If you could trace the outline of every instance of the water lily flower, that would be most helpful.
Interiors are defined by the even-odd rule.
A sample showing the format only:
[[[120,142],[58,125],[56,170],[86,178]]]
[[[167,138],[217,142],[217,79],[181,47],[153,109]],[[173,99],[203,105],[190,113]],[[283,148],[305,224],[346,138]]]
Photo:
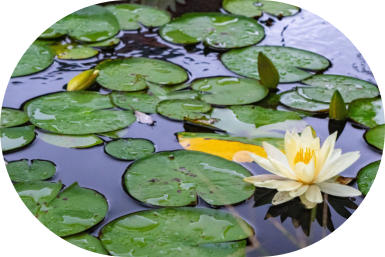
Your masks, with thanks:
[[[300,136],[294,132],[286,132],[284,142],[284,153],[272,145],[266,142],[262,143],[267,155],[267,159],[249,152],[253,160],[263,168],[273,174],[253,176],[245,178],[244,181],[251,183],[258,187],[273,189],[278,191],[272,200],[272,204],[276,205],[284,203],[298,197],[305,206],[310,209],[323,202],[323,198],[321,192],[331,195],[342,197],[352,197],[362,195],[359,191],[352,187],[338,183],[336,180],[336,176],[354,163],[358,159],[360,155],[358,151],[354,152],[342,153],[341,149],[334,149],[337,133],[334,133],[327,138],[321,148],[319,136],[314,138],[311,127],[306,127]]]

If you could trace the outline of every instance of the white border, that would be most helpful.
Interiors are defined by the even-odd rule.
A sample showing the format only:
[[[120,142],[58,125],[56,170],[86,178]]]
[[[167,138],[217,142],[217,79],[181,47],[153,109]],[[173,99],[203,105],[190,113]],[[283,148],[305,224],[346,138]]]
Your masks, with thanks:
[[[282,0],[288,3],[296,5],[315,13],[331,23],[343,32],[361,52],[369,64],[384,95],[385,95],[385,66],[383,18],[385,4],[378,0]],[[0,65],[0,88],[1,100],[13,69],[23,53],[34,39],[45,29],[60,18],[78,9],[102,1],[88,0],[33,0],[21,0],[15,1],[7,0],[2,2],[0,18],[1,30]],[[20,256],[59,257],[78,256],[89,257],[99,256],[68,244],[64,244],[62,240],[55,236],[43,226],[30,214],[17,195],[8,177],[3,163],[0,163],[0,197],[1,201],[0,214],[0,240],[2,256]],[[343,256],[356,257],[369,256],[374,257],[383,255],[383,248],[385,224],[384,218],[385,204],[383,197],[385,193],[385,179],[384,169],[385,163],[382,163],[379,174],[370,193],[360,207],[349,220],[333,233],[323,240],[311,246],[296,252],[280,256],[290,257],[305,256]]]

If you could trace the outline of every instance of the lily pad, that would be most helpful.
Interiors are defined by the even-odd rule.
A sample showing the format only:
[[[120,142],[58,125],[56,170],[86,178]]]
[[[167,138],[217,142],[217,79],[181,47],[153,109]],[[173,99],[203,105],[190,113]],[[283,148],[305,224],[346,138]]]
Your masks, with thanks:
[[[238,48],[253,45],[259,42],[263,39],[265,34],[263,28],[256,20],[240,16],[229,15],[218,13],[187,13],[160,28],[160,34],[163,39],[172,43],[179,44],[194,44],[202,42],[210,47],[220,49]]]
[[[59,236],[63,237],[80,233],[92,227],[102,221],[106,215],[108,210],[108,204],[105,198],[100,194],[93,190],[79,187],[77,183],[76,183],[66,188],[51,201],[42,205],[37,214],[38,219],[53,232]]]
[[[91,47],[89,47],[81,45],[74,45],[68,44],[70,45],[60,45],[53,48],[56,50],[57,57],[60,59],[69,60],[78,60],[91,58],[99,54],[99,51]]]
[[[35,138],[34,126],[25,126],[23,127],[6,128],[2,128],[0,129],[1,137],[1,141],[2,151],[8,151],[17,149],[25,146],[31,143]]]
[[[1,111],[1,115],[0,128],[12,127],[21,125],[26,123],[27,121],[28,123],[28,117],[25,113],[25,112],[19,110],[8,108],[2,108]]]
[[[240,75],[251,78],[260,79],[258,71],[258,56],[261,51],[273,62],[279,73],[281,83],[289,83],[303,80],[313,75],[313,74],[308,71],[321,71],[327,69],[330,65],[329,60],[322,56],[312,52],[295,48],[276,46],[252,46],[247,48],[231,50],[222,55],[221,59],[224,65],[230,70]]]
[[[114,37],[103,41],[88,44],[86,45],[90,47],[101,48],[112,48],[118,45],[121,41],[119,38]]]
[[[284,105],[290,108],[308,112],[328,112],[329,108],[329,104],[322,103],[310,100],[305,98],[300,95],[295,91],[289,91],[287,92],[286,92],[281,95],[280,102]]]
[[[119,107],[122,108],[130,110],[135,110],[146,113],[156,113],[156,107],[159,101],[158,97],[144,93],[145,92],[114,92],[109,96],[111,96],[112,102]]]
[[[151,141],[144,139],[140,139],[129,138],[125,139],[121,139],[110,142],[106,144],[105,149],[106,153],[115,158],[123,160],[135,160],[147,156],[151,154],[155,151],[155,147]]]
[[[291,16],[296,14],[301,10],[298,7],[280,2],[273,1],[267,0],[223,0],[223,8],[227,11],[234,14],[241,15],[248,17],[259,17],[263,15],[263,13],[267,13],[274,16],[281,17]]]
[[[376,162],[371,163],[360,170],[360,171],[357,176],[357,182],[358,188],[361,192],[363,195],[367,195],[375,179],[380,166],[380,161],[376,161]]]
[[[377,149],[382,151],[384,146],[385,126],[384,124],[369,129],[364,135],[364,137],[367,143]]]
[[[38,138],[45,142],[46,143],[57,146],[67,148],[87,148],[102,144],[104,142],[100,138],[94,135],[61,135],[57,134],[45,133],[39,130],[38,134]]]
[[[338,75],[317,75],[303,81],[302,82],[312,87],[301,87],[297,89],[299,93],[303,96],[312,100],[326,103],[330,103],[333,93],[337,90],[339,91],[345,103],[349,103],[356,99],[365,98],[371,98],[379,96],[379,92],[378,87],[368,82],[351,77],[344,76]]]
[[[121,30],[117,19],[110,11],[103,7],[95,5],[94,6],[90,6],[73,13],[67,16],[55,24],[40,37],[47,39],[51,38],[50,35],[54,38],[61,34],[66,34],[76,40],[86,42],[97,42],[106,40],[116,35]]]
[[[296,112],[284,111],[269,109],[257,106],[247,105],[249,106],[235,106],[229,107],[235,114],[238,119],[243,122],[253,124],[257,127],[270,124],[281,122],[288,120],[301,120],[301,116]]]
[[[266,97],[268,93],[268,89],[255,80],[232,77],[215,77],[211,78],[206,78],[197,80],[192,83],[192,88],[197,91],[199,91],[199,93],[201,100],[210,104],[221,105],[237,105],[248,104],[256,102],[261,100]]]
[[[85,233],[82,234],[76,235],[75,235],[64,238],[66,241],[70,243],[86,250],[101,254],[107,255],[108,253],[104,248],[101,243],[101,241],[97,238],[89,234]]]
[[[384,112],[382,104],[382,100],[379,98],[375,98],[373,99],[358,99],[354,101],[349,104],[348,115],[350,119],[357,123],[370,128],[380,125],[385,123],[384,116]]]
[[[83,135],[113,131],[127,127],[135,121],[135,117],[131,111],[112,110],[108,109],[114,107],[108,95],[103,95],[96,92],[84,91],[74,91],[70,92],[63,92],[46,95],[30,100],[24,108],[29,117],[31,122],[38,127],[57,134]]]
[[[175,99],[171,100],[165,100],[160,102],[157,107],[157,112],[162,115],[174,120],[195,119],[199,119],[205,117],[204,113],[208,113],[211,109],[211,105],[202,101],[193,99]]]
[[[246,239],[254,234],[253,229],[242,219],[225,212],[204,208],[180,208],[176,209],[168,208],[167,209],[151,210],[133,213],[117,219],[106,225],[102,230],[100,236],[103,245],[112,255],[125,256],[130,252],[135,252],[135,256],[154,256],[161,257],[178,256],[201,257],[221,257],[226,256],[241,257],[245,256]]]
[[[24,76],[36,73],[46,69],[53,63],[55,55],[49,47],[35,42],[29,47],[20,60],[17,65],[13,72],[12,77]]]
[[[127,136],[128,130],[129,132],[128,128],[124,128],[126,129],[123,129],[115,131],[108,132],[99,134],[101,136],[108,137],[112,139],[118,139],[124,137],[126,134]]]
[[[49,161],[41,160],[33,160],[30,162],[24,159],[24,160],[9,162],[6,166],[8,173],[10,177],[13,182],[31,182],[45,180],[50,178],[56,174],[56,168],[55,164]]]
[[[160,60],[147,58],[128,58],[124,59],[109,60],[101,63],[96,67],[100,72],[97,81],[100,85],[111,90],[126,91],[138,91],[147,88],[147,82],[157,83],[163,85],[172,85],[182,83],[188,79],[188,73],[182,68],[172,63]]]
[[[254,193],[254,187],[249,185],[243,181],[244,177],[250,176],[250,172],[238,164],[216,156],[207,154],[200,152],[180,150],[171,152],[159,152],[136,161],[127,169],[123,179],[124,184],[127,191],[132,197],[147,204],[158,206],[184,206],[197,204],[197,194],[206,202],[214,206],[218,206],[234,204],[241,202],[249,198]]]
[[[115,5],[109,5],[105,7],[112,12],[117,18],[119,22],[121,30],[136,30],[140,28],[141,24],[147,27],[158,27],[168,23],[172,19],[169,13],[165,11],[154,8],[149,6],[134,4],[119,4]]]
[[[262,146],[262,142],[268,142],[276,146],[281,149],[283,149],[283,138],[256,138],[234,137],[230,136],[211,133],[200,133],[182,132],[177,134],[178,142],[183,148],[187,150],[198,151],[218,156],[226,159],[232,161],[234,159],[238,152],[248,151],[265,158],[268,156]],[[241,162],[252,162],[252,158],[246,158]]]
[[[36,215],[41,207],[44,203],[48,203],[55,199],[58,194],[62,188],[61,182],[55,183],[43,181],[37,181],[33,182],[23,182],[14,184],[15,189],[24,203],[31,212]]]

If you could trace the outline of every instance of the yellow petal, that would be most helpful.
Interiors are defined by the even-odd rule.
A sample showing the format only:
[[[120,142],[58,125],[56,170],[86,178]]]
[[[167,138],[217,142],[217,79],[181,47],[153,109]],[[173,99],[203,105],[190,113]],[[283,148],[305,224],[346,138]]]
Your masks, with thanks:
[[[310,185],[302,185],[302,186],[295,190],[289,192],[292,197],[298,197],[302,195],[308,190],[309,186]]]
[[[274,146],[266,142],[263,142],[263,147],[267,154],[267,156],[276,160],[282,161],[282,162],[286,160],[287,163],[287,159],[284,153],[280,150]]]
[[[310,185],[308,189],[305,193],[304,195],[306,199],[310,202],[317,203],[322,203],[323,201],[322,195],[319,186],[315,185]]]
[[[300,196],[300,199],[302,203],[307,209],[311,209],[315,207],[317,204],[318,203],[308,201],[306,198],[304,194]]]
[[[360,196],[361,194],[361,192],[354,188],[349,186],[344,185],[337,183],[328,183],[324,182],[319,184],[321,191],[327,194],[342,197],[351,197]]]
[[[280,192],[276,193],[272,201],[273,206],[274,205],[278,205],[289,201],[295,198],[296,197],[292,197],[289,193],[290,192]]]
[[[99,73],[99,70],[90,69],[82,72],[77,75],[70,80],[67,85],[67,91],[77,91],[86,89],[95,83],[97,77]]]
[[[309,126],[307,126],[303,131],[301,134],[301,141],[305,142],[309,142],[313,140],[314,137],[313,136],[312,128]]]
[[[298,162],[295,166],[294,171],[296,175],[297,180],[298,180],[306,184],[312,182],[314,177],[314,173],[315,171],[313,167],[312,169],[312,163],[307,164],[307,165],[302,162]]]
[[[276,170],[280,172],[281,176],[294,180],[297,180],[297,176],[295,174],[287,164],[277,160],[270,158],[268,158],[268,159],[275,169]]]
[[[266,170],[278,176],[282,177],[286,177],[280,170],[273,166],[273,164],[267,159],[251,153],[250,155],[257,164]]]
[[[269,174],[265,174],[263,175],[259,175],[255,176],[247,177],[243,179],[244,181],[252,184],[257,183],[258,183],[270,180],[281,180],[285,178],[283,178],[275,175]]]
[[[243,151],[251,152],[256,155],[263,157],[267,157],[265,150],[260,146],[233,141],[214,139],[196,137],[198,138],[190,138],[178,136],[179,143],[184,149],[189,150],[199,151],[211,154],[216,155],[229,160],[233,160],[234,156],[236,155],[236,158],[243,162],[250,162],[253,160],[247,154],[247,156],[243,153],[237,154],[239,152]]]
[[[319,165],[319,167],[322,167],[327,159],[330,157],[333,152],[337,136],[337,132],[335,132],[326,139],[323,144],[320,150],[319,155],[317,161],[317,165]]]

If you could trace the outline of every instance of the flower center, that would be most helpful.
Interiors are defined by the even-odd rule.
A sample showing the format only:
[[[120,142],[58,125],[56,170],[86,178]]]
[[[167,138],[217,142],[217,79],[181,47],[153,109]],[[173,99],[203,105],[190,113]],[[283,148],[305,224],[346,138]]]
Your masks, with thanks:
[[[304,151],[304,148],[301,148],[297,153],[294,159],[294,164],[297,164],[298,162],[302,162],[306,164],[308,164],[311,160],[315,154],[315,151],[313,149],[309,148],[306,148]]]

